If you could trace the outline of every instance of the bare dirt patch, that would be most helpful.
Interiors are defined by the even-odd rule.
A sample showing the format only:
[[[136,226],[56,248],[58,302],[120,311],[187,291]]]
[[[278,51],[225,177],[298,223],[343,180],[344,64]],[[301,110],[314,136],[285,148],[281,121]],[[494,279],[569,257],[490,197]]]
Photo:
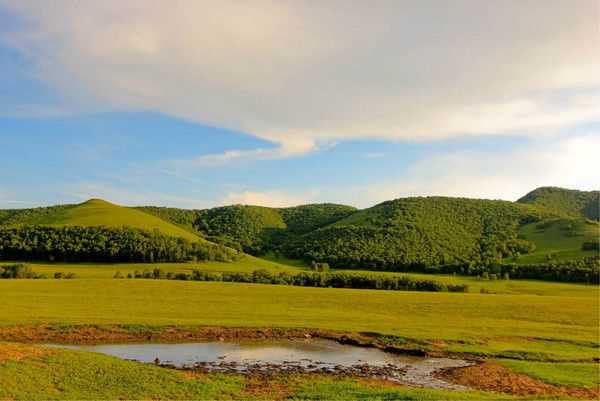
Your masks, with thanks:
[[[88,345],[108,343],[163,342],[204,342],[242,340],[275,340],[309,338],[339,339],[345,336],[343,334],[322,330],[292,329],[264,328],[235,328],[213,327],[183,326],[161,326],[157,327],[143,326],[91,325],[64,326],[48,325],[34,325],[32,326],[10,326],[0,327],[0,341],[5,341],[29,343],[51,343]],[[366,344],[368,340],[357,334],[352,336]]]
[[[0,343],[0,363],[8,361],[16,361],[25,359],[38,358],[47,355],[52,354],[56,352],[55,350],[16,344]]]
[[[557,395],[588,399],[596,399],[600,398],[600,389],[586,388],[575,388],[555,386],[538,381],[528,376],[513,372],[501,365],[493,362],[483,362],[473,366],[447,369],[438,372],[437,376],[449,382],[462,385],[471,388],[518,396]]]

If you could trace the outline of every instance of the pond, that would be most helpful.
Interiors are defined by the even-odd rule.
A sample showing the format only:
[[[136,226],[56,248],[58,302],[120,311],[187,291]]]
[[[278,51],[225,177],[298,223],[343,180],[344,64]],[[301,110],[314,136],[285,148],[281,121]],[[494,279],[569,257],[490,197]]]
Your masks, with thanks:
[[[410,386],[443,389],[466,390],[463,386],[452,384],[435,377],[434,372],[442,368],[469,366],[473,362],[457,359],[404,356],[387,353],[382,350],[341,344],[333,340],[311,339],[261,342],[232,342],[127,344],[83,345],[49,345],[49,346],[94,352],[146,363],[157,363],[181,368],[201,370],[207,372],[229,372],[250,373],[260,371],[273,370],[285,372],[342,373],[352,373],[360,376],[386,379]]]

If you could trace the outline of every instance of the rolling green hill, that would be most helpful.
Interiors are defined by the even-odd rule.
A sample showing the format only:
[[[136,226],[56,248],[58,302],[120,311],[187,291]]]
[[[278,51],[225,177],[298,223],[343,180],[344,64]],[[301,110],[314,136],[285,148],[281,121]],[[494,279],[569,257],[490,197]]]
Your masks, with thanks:
[[[92,199],[80,204],[62,207],[49,213],[35,215],[31,218],[18,221],[17,225],[23,226],[28,225],[63,226],[80,226],[84,227],[95,226],[103,226],[115,228],[128,227],[142,229],[150,231],[158,230],[163,234],[169,236],[183,238],[187,240],[196,242],[202,239],[192,233],[149,214],[129,208],[118,206],[108,202],[98,199]]]
[[[598,255],[598,250],[582,250],[582,243],[590,241],[598,241],[599,227],[598,223],[590,220],[580,219],[559,219],[527,224],[519,228],[519,234],[525,239],[535,244],[536,248],[534,252],[520,257],[517,262],[520,263],[531,263],[544,262],[550,260],[567,260],[580,259],[587,256],[593,256]]]
[[[0,209],[0,226],[13,225],[18,224],[24,221],[31,220],[50,214],[58,212],[76,206],[71,204],[64,205],[58,205],[54,206],[20,209]]]
[[[64,205],[42,208],[14,210],[0,210],[0,225],[7,227],[25,227],[37,225],[55,227],[98,227],[141,229],[195,242],[203,238],[206,245],[212,242],[283,263],[306,266],[311,261],[327,263],[334,268],[404,271],[453,272],[478,275],[485,271],[493,272],[499,265],[518,264],[522,269],[534,264],[554,265],[550,269],[596,269],[584,258],[597,256],[598,223],[590,219],[597,215],[598,191],[584,192],[544,186],[531,192],[516,202],[444,197],[424,197],[402,198],[385,202],[364,210],[337,204],[317,204],[283,208],[235,205],[201,210],[190,210],[150,206],[130,208],[122,207],[97,199],[90,200],[79,205]],[[184,256],[172,251],[164,261],[188,260],[200,255],[201,260],[213,260],[215,252],[227,260],[235,257],[225,248],[200,250],[181,245]],[[138,261],[145,262],[156,249],[166,252],[165,239],[151,238],[143,241],[162,244]],[[555,263],[575,262],[579,265],[555,267]],[[84,232],[87,236],[107,235],[99,232]],[[56,234],[35,232],[44,237]],[[138,238],[136,234],[126,233],[129,237]],[[13,235],[30,235],[24,232]]]
[[[564,216],[580,218],[587,218],[599,221],[600,197],[599,199],[600,191],[585,191],[573,190],[555,187],[540,187],[521,198],[516,202],[542,206],[552,213]]]

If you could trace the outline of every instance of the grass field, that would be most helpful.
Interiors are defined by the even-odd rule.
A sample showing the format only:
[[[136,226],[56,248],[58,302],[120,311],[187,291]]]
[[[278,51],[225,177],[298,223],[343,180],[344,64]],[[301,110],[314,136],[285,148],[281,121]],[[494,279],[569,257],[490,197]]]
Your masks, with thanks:
[[[75,272],[76,278],[95,279],[103,279],[112,278],[118,270],[125,276],[136,271],[150,270],[151,271],[156,268],[160,268],[168,272],[185,272],[189,273],[194,270],[199,270],[207,272],[252,272],[260,269],[264,269],[274,273],[287,271],[290,272],[299,272],[298,268],[282,264],[274,263],[248,255],[245,255],[239,259],[232,262],[199,261],[192,263],[137,263],[105,264],[85,263],[79,264],[6,261],[0,262],[1,265],[16,263],[24,263],[32,268],[37,273],[44,274],[48,277],[52,277],[55,272]]]
[[[519,230],[519,234],[527,240],[536,244],[537,248],[534,253],[523,255],[515,262],[520,263],[532,263],[543,262],[550,256],[556,261],[565,260],[580,259],[586,256],[591,256],[598,255],[598,251],[585,251],[581,250],[583,241],[598,240],[599,232],[599,227],[597,222],[587,221],[582,219],[578,220],[571,219],[567,220],[557,220],[549,222],[547,226],[542,228],[538,227],[538,223],[533,223],[522,226]]]
[[[38,217],[28,221],[23,222],[21,225],[76,226],[99,226],[116,227],[120,228],[125,226],[152,231],[156,229],[166,235],[183,238],[193,241],[204,240],[190,232],[149,214],[129,208],[122,207],[99,199],[93,199],[70,208]]]
[[[588,360],[598,356],[598,298],[586,296],[558,296],[427,293],[315,288],[227,283],[186,282],[155,280],[112,280],[0,280],[0,303],[4,306],[0,315],[0,325],[23,325],[40,323],[71,324],[212,325],[254,327],[287,327],[318,328],[342,331],[359,331],[393,335],[419,341],[448,342],[444,348],[451,351],[542,360]]]
[[[49,278],[53,277],[55,272],[74,273],[77,279],[112,279],[118,270],[125,277],[129,273],[160,268],[168,272],[184,272],[189,273],[193,270],[217,273],[222,272],[252,272],[259,269],[264,269],[274,273],[283,272],[295,273],[301,271],[311,271],[302,262],[291,260],[287,264],[283,264],[281,260],[274,262],[246,255],[242,259],[232,262],[163,263],[152,264],[148,263],[120,264],[74,264],[26,262],[25,264],[31,267],[34,272],[44,274]],[[578,283],[565,283],[530,280],[483,280],[479,278],[455,275],[436,275],[413,273],[402,273],[336,269],[335,271],[344,271],[370,274],[393,275],[400,275],[412,277],[416,279],[433,280],[449,285],[468,285],[470,293],[480,293],[482,289],[490,293],[505,294],[557,295],[584,297],[598,297],[598,286]],[[0,264],[20,263],[15,261],[0,262]]]
[[[527,375],[546,383],[557,385],[572,387],[593,387],[597,386],[600,378],[600,366],[597,362],[591,363],[558,363],[511,360],[504,359],[498,361],[513,371]]]

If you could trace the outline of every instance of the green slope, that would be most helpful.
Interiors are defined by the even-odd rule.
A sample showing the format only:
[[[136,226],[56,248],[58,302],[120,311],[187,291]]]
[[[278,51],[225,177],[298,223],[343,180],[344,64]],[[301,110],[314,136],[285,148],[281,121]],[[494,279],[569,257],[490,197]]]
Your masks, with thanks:
[[[516,262],[519,263],[532,263],[543,262],[549,259],[554,260],[568,260],[581,259],[587,256],[593,256],[598,255],[598,251],[592,250],[585,251],[581,249],[583,242],[589,241],[598,240],[599,230],[599,223],[590,220],[578,219],[559,219],[543,222],[526,224],[519,228],[519,234],[525,239],[536,245],[536,250],[529,254],[521,256]]]
[[[183,238],[192,241],[198,241],[202,239],[192,233],[149,214],[129,208],[118,206],[99,199],[91,199],[81,204],[59,209],[58,211],[33,217],[19,222],[19,225],[76,226],[103,226],[116,228],[127,227],[143,229],[150,231],[157,230],[166,235]]]
[[[587,218],[599,221],[599,208],[600,210],[599,199],[600,191],[585,191],[573,190],[555,187],[540,187],[529,193],[516,202],[525,203],[542,206],[552,213],[566,217]]]

